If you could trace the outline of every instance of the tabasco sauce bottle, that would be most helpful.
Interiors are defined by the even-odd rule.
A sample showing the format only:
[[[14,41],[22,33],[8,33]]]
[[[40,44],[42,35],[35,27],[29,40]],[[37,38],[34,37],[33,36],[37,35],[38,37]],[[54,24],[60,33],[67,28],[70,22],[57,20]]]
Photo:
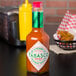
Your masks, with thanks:
[[[44,73],[49,71],[49,37],[44,30],[43,21],[43,13],[42,2],[33,2],[33,24],[32,28],[33,26],[32,31],[27,37],[26,40],[26,46],[27,58],[27,62],[26,60],[27,64],[27,70],[28,72],[39,73]]]

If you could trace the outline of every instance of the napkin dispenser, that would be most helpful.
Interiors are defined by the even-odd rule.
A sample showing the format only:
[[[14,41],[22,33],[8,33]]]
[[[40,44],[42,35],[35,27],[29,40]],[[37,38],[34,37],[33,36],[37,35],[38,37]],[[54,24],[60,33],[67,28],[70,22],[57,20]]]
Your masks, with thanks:
[[[18,12],[18,8],[12,8],[14,7],[10,8],[6,7],[4,8],[0,8],[0,37],[6,40],[9,44],[17,46],[25,46],[26,44],[26,42],[24,41],[20,41],[19,34],[19,19]]]

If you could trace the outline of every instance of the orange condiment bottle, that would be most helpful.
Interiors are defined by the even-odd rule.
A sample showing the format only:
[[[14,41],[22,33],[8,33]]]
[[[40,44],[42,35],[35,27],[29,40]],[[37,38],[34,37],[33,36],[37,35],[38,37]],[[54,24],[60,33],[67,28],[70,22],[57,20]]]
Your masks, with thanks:
[[[26,46],[27,60],[26,58],[27,66],[27,71],[35,73],[44,73],[49,71],[49,37],[45,32],[43,26],[44,28],[43,23],[43,13],[42,6],[42,2],[33,2],[33,25],[32,32],[27,36],[26,41]]]

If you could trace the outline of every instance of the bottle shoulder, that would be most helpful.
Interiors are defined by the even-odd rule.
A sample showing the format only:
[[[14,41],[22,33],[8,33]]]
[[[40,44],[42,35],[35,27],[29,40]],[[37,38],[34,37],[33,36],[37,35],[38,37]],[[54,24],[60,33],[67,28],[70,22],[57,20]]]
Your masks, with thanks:
[[[45,34],[48,39],[50,39],[49,35],[44,31]]]
[[[27,39],[31,39],[35,40],[44,39],[45,41],[46,37],[48,39],[50,39],[48,34],[44,31],[45,32],[31,32],[27,37]]]

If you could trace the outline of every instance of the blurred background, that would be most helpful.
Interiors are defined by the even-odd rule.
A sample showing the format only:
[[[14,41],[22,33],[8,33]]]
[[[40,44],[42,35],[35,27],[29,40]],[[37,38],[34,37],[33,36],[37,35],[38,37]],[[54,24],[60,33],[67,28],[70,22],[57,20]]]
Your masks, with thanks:
[[[43,3],[44,7],[44,20],[45,30],[49,35],[51,39],[50,43],[53,44],[54,42],[52,35],[56,32],[57,28],[59,25],[63,17],[67,10],[70,10],[71,13],[74,14],[76,13],[76,0],[30,0],[28,1],[32,3],[34,1],[42,1],[44,4]],[[5,6],[9,7],[7,6],[11,7],[11,6],[15,7],[19,7],[25,0],[0,0],[0,7],[7,7]]]

